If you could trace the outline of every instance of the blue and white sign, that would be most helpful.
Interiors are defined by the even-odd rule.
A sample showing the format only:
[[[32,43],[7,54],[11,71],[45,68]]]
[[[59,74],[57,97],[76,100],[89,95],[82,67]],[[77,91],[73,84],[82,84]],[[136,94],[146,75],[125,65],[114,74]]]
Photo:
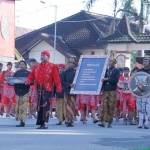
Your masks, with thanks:
[[[79,65],[76,72],[75,78],[73,83],[74,85],[72,89],[71,90],[71,94],[80,94],[95,95],[99,95],[102,85],[102,81],[101,83],[102,78],[104,78],[107,67],[108,59],[107,57],[102,57],[94,55],[84,55],[86,56],[81,56],[79,63]]]

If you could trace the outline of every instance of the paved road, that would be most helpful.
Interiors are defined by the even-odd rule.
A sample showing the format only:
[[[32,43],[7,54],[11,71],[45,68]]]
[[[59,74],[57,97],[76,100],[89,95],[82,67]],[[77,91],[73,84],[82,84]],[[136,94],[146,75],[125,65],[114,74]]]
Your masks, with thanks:
[[[87,125],[83,125],[78,121],[76,122],[75,127],[67,128],[63,125],[64,126],[56,126],[56,119],[51,119],[49,125],[49,130],[38,130],[34,128],[35,120],[28,120],[26,127],[22,128],[15,128],[16,123],[17,122],[13,119],[0,118],[0,150],[139,150],[143,148],[150,148],[150,130],[141,129],[137,129],[136,126],[113,125],[113,128],[101,128],[96,125],[93,125],[90,121]]]

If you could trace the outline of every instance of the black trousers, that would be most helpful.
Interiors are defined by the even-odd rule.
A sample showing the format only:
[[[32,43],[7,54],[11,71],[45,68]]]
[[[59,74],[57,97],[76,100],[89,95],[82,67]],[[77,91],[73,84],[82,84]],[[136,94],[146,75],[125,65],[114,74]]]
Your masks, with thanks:
[[[52,96],[52,93],[47,91],[44,91],[46,90],[40,88],[39,90],[38,88],[38,97],[37,112],[37,120],[36,125],[41,125],[41,126],[45,124],[45,122],[48,122],[49,118],[49,114],[50,106],[49,101]]]

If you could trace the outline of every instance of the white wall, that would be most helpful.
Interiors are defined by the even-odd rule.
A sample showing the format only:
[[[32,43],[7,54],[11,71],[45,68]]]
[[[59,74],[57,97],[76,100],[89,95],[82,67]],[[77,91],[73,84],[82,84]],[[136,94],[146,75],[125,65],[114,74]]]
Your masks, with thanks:
[[[130,68],[131,66],[131,54],[129,53],[125,53],[121,52],[123,53],[117,53],[115,54],[115,58],[116,58],[121,55],[125,56],[125,62],[123,62],[123,60],[119,59],[121,60],[117,59],[117,67],[120,67],[118,68],[122,67],[126,67]]]
[[[0,56],[0,63],[4,64],[3,65],[3,70],[7,69],[6,68],[7,62],[12,62],[14,65],[15,61],[15,58],[13,57]],[[14,67],[13,68],[14,70]]]
[[[87,49],[89,50],[79,51],[83,54],[81,55],[91,55],[91,52],[95,52],[95,55],[106,56],[106,53],[104,53],[108,51],[105,49]],[[116,58],[117,56],[122,54],[123,55],[126,57],[125,62],[126,63],[122,66],[122,63],[121,65],[119,64],[118,63],[117,67],[123,67],[123,66],[128,67],[130,68],[131,58],[130,59],[130,54],[128,53],[123,53],[125,52],[119,53],[118,54],[116,50],[114,57]]]
[[[82,55],[91,55],[91,52],[95,52],[95,55],[99,55],[102,56],[106,55],[105,52],[105,50],[103,49],[89,49],[87,50],[81,51]]]
[[[150,46],[150,43],[142,43],[144,44],[138,43],[127,43],[123,44],[119,43],[121,44],[108,44],[107,49],[110,50],[125,51],[131,52],[133,50],[138,50],[136,51],[143,50],[149,50]]]
[[[50,59],[50,61],[56,64],[65,64],[65,56],[60,53],[59,51],[55,51],[47,42],[43,41],[41,41],[41,42],[31,49],[30,53],[29,54],[29,58],[35,58],[39,63],[40,61],[40,56],[42,51],[45,50],[49,50],[50,52],[50,56],[51,54]]]

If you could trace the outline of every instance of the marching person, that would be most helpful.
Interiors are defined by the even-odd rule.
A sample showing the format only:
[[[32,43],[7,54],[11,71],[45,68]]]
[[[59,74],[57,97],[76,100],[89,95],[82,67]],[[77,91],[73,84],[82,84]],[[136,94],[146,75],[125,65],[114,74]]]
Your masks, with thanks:
[[[66,125],[67,127],[71,127],[75,126],[73,124],[76,114],[76,106],[75,95],[70,94],[71,87],[73,86],[73,81],[75,76],[76,68],[76,63],[77,65],[76,58],[74,57],[70,57],[72,58],[69,58],[67,65],[67,67],[65,71],[63,73],[62,83],[64,88],[64,92],[66,105]]]
[[[150,109],[150,96],[143,98],[137,98],[136,100],[137,104],[136,102],[137,106],[137,110],[139,118],[139,122],[138,127],[139,128],[149,129],[149,125]],[[146,58],[146,56],[143,60],[143,69],[141,66],[140,69],[139,68],[138,72],[143,71],[141,72],[145,72],[149,74],[150,74],[150,58]]]
[[[54,64],[49,62],[50,56],[50,54],[48,50],[45,50],[41,52],[41,63],[38,64],[32,71],[28,78],[27,84],[32,84],[36,83],[37,87],[38,95],[38,101],[37,108],[38,106],[37,113],[37,120],[36,125],[38,126],[37,129],[46,129],[48,128],[49,112],[49,100],[51,97],[54,86],[56,87],[56,90],[59,94],[62,90],[62,88],[60,80],[59,72],[57,66]]]
[[[89,115],[89,111],[91,111],[91,114],[93,119],[93,123],[97,123],[98,121],[96,114],[97,103],[98,99],[97,101],[98,97],[95,95],[88,95],[80,94],[76,96],[76,98],[77,104],[81,113],[81,122],[82,120],[83,124],[86,124],[87,123],[87,119]]]
[[[21,122],[20,123],[19,125],[16,125],[16,127],[23,127],[25,126],[25,122],[27,117],[28,103],[28,95],[29,89],[30,87],[24,83],[18,83],[14,85],[16,96],[16,120]],[[13,77],[23,77],[27,78],[29,74],[29,71],[27,69],[27,65],[25,61],[21,60],[19,63],[19,67],[17,71],[14,73]]]
[[[56,115],[58,119],[59,122],[55,125],[62,125],[63,121],[66,121],[66,107],[64,97],[64,88],[62,85],[62,92],[60,93],[56,93]],[[64,65],[59,65],[58,67],[59,69],[61,80],[62,83],[63,74],[65,67]]]
[[[15,115],[13,114],[15,110],[16,98],[15,94],[14,87],[10,85],[8,85],[7,80],[8,77],[12,77],[13,75],[12,66],[14,65],[10,62],[8,62],[7,65],[7,70],[3,71],[2,75],[3,85],[2,100],[4,106],[4,110],[6,117],[10,117],[10,115]]]
[[[38,95],[37,94],[37,90],[36,83],[32,83],[34,84],[30,86],[29,95],[29,118],[33,118],[32,117],[36,118],[37,104]],[[29,62],[28,63],[31,71],[37,67],[38,63],[36,60],[37,59],[29,59]]]
[[[120,101],[120,103],[122,107],[122,111],[124,120],[124,122],[127,126],[128,121],[130,125],[135,125],[135,118],[136,104],[133,96],[130,90],[129,91],[129,86],[128,86],[130,78],[130,71],[128,67],[124,67],[123,75],[119,78],[118,86],[120,90],[121,94]]]
[[[3,74],[2,69],[3,69],[3,65],[4,64],[0,63],[0,115],[3,115],[3,108],[2,99],[3,87],[2,74]]]
[[[116,108],[115,115],[116,121],[117,123],[122,116],[122,110],[123,112],[122,103],[122,86],[120,85],[120,81],[122,84],[122,80],[121,80],[123,76],[123,68],[118,68],[120,73],[120,74],[117,86],[117,97]]]
[[[103,85],[102,89],[103,93],[102,106],[101,118],[100,116],[101,125],[100,123],[99,126],[104,127],[105,127],[105,123],[108,123],[107,127],[110,128],[113,121],[113,119],[116,103],[116,93],[117,85],[119,78],[119,71],[116,67],[115,69],[116,60],[110,58],[108,68],[106,71],[105,77],[106,78],[102,79]]]

